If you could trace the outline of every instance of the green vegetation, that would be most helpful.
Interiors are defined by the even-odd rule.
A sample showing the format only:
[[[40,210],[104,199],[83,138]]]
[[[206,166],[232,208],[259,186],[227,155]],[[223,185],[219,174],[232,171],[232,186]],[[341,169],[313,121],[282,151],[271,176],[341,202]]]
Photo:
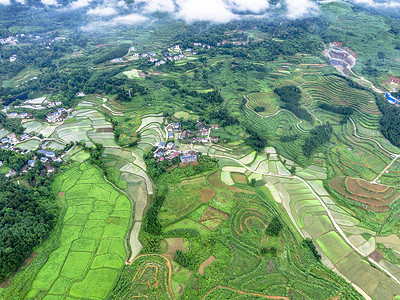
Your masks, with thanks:
[[[46,185],[39,188],[33,188],[27,189],[14,183],[4,183],[0,182],[0,197],[1,201],[0,218],[0,281],[4,280],[10,273],[15,271],[32,250],[36,246],[42,242],[48,235],[54,225],[58,210],[54,200],[54,196],[50,191]]]
[[[285,104],[285,105],[281,107],[287,109],[291,111],[299,118],[311,122],[313,121],[311,114],[306,110],[300,106],[301,95],[301,91],[298,87],[294,86],[283,86],[285,87],[275,89],[274,92],[279,95],[281,99]]]
[[[46,295],[51,295],[57,297],[68,295],[79,298],[88,297],[95,299],[104,299],[116,282],[126,257],[125,242],[126,235],[130,225],[131,215],[131,204],[129,199],[104,181],[101,171],[90,163],[86,162],[81,164],[74,164],[68,170],[57,176],[52,186],[53,192],[57,194],[64,208],[60,225],[54,234],[57,238],[48,241],[54,243],[44,254],[46,258],[40,261],[40,267],[32,266],[35,276],[29,276],[24,279],[24,284],[19,283],[11,286],[5,292],[18,293],[24,298],[44,297]],[[31,272],[29,266],[25,272]]]

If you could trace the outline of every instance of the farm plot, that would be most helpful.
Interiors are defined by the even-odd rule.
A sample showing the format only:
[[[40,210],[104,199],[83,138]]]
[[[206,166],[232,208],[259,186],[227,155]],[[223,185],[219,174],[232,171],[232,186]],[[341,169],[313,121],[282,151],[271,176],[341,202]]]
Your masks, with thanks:
[[[37,148],[39,146],[40,142],[41,141],[33,139],[22,143],[20,143],[18,144],[18,148],[25,150],[33,150]]]
[[[116,288],[111,294],[109,298],[114,299],[146,298],[150,295],[164,299],[175,299],[173,295],[171,279],[172,271],[172,266],[170,261],[165,256],[157,254],[140,255],[124,270],[121,276],[121,279]]]
[[[342,127],[335,146],[332,147],[328,157],[330,165],[331,165],[336,176],[341,176],[360,177],[369,180],[373,180],[394,158],[387,152],[383,150],[375,143],[373,141],[361,139],[355,136],[353,126],[351,122]]]
[[[60,246],[51,253],[48,260],[39,271],[32,284],[26,298],[31,299],[39,295],[56,298],[67,297],[77,298],[104,299],[116,284],[126,258],[125,241],[126,235],[130,225],[131,211],[131,202],[127,197],[116,190],[109,184],[104,181],[102,173],[95,167],[87,162],[79,165],[75,164],[67,171],[57,177],[54,187],[65,200],[66,210],[62,220],[62,226],[60,230]]]
[[[47,125],[41,122],[37,121],[28,121],[30,122],[26,122],[22,123],[22,125],[25,129],[26,134],[27,133],[31,133],[33,132],[38,133],[43,130],[43,129],[47,127]]]
[[[1,128],[0,129],[0,138],[2,138],[9,134],[9,131],[5,130],[7,129]]]
[[[137,132],[139,132],[144,128],[148,126],[149,124],[154,123],[162,124],[164,121],[164,119],[161,114],[161,116],[147,116],[142,118],[142,121],[140,126],[137,130]]]
[[[394,188],[389,187],[381,184],[375,184],[362,180],[349,177],[336,177],[329,182],[330,187],[331,187],[337,192],[348,199],[353,200],[354,204],[362,207],[369,210],[380,212],[388,210],[391,203],[396,200],[400,197],[400,193]]]
[[[52,137],[57,138],[59,138],[67,142],[76,141],[81,141],[90,142],[90,141],[87,136],[87,131],[91,130],[92,128],[90,120],[86,118],[85,118],[81,120],[70,124],[64,124],[58,127],[57,128],[52,136]]]
[[[302,87],[313,99],[317,103],[327,103],[331,105],[344,106],[353,108],[355,111],[355,117],[365,128],[376,128],[381,115],[377,107],[373,96],[366,91],[357,89],[350,87],[344,79],[334,76],[324,76],[314,81],[305,83]]]
[[[249,108],[253,110],[257,108],[262,108],[265,109],[259,113],[264,116],[269,116],[275,114],[279,109],[280,102],[280,97],[273,92],[271,91],[272,92],[262,93],[254,93],[246,95],[246,97],[248,100],[248,104]]]

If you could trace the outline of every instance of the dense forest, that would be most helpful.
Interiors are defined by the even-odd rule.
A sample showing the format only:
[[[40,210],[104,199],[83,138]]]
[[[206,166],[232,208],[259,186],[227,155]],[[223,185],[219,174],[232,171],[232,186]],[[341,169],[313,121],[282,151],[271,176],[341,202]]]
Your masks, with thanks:
[[[395,146],[400,147],[400,130],[399,132],[400,124],[400,107],[394,106],[396,105],[391,104],[386,101],[383,96],[376,96],[376,101],[377,105],[383,116],[380,122],[380,129],[383,135]]]
[[[285,87],[278,88],[273,91],[280,96],[281,99],[285,104],[281,107],[288,110],[292,112],[299,118],[308,121],[312,123],[313,119],[311,115],[305,108],[301,107],[300,100],[301,102],[301,91],[298,87],[294,86],[283,86]]]
[[[55,205],[54,196],[47,187],[33,188],[27,189],[23,186],[12,183],[0,183],[0,281],[18,268],[23,261],[36,245],[40,244],[47,236],[54,224],[57,213],[57,208]]]
[[[317,126],[310,131],[310,135],[306,140],[302,147],[304,155],[309,158],[316,149],[330,140],[332,135],[333,131],[332,125],[329,123],[326,124]]]

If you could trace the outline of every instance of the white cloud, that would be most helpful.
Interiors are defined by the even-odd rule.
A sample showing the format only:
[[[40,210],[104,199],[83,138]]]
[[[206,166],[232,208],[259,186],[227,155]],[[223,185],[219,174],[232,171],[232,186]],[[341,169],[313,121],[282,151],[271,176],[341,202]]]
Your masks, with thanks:
[[[133,13],[128,15],[118,16],[107,22],[108,23],[111,25],[117,26],[118,25],[132,25],[146,21],[148,18],[139,14],[137,14]]]
[[[227,0],[227,5],[232,9],[240,11],[247,11],[255,13],[259,13],[269,8],[269,4],[268,0]]]
[[[92,15],[99,16],[101,17],[114,15],[118,13],[116,9],[113,7],[109,7],[101,6],[103,7],[98,7],[91,9],[90,8],[87,12],[87,14]]]
[[[163,12],[167,12],[171,13],[175,11],[175,4],[173,0],[139,0],[138,3],[146,3],[145,6],[145,10],[149,12],[154,12],[158,11]]]
[[[26,4],[26,1],[24,0],[15,0],[16,2],[22,4]]]
[[[223,0],[200,0],[202,1],[194,0],[176,0],[179,8],[176,14],[178,18],[183,18],[186,22],[203,21],[209,21],[219,23],[225,23],[237,18],[235,14],[229,10]]]
[[[9,5],[10,4],[10,0],[0,0],[0,5]]]
[[[128,14],[130,15],[117,16],[108,21],[101,21],[93,22],[85,26],[82,26],[81,29],[85,31],[92,31],[96,30],[103,29],[106,27],[114,27],[120,25],[134,25],[145,21],[149,19],[148,18],[144,16],[137,14]]]
[[[55,0],[41,0],[41,2],[45,5],[49,5],[58,6],[58,2]]]
[[[285,0],[287,8],[287,14],[288,18],[293,19],[300,18],[314,13],[318,11],[318,5],[313,2],[310,0]]]
[[[93,1],[91,0],[78,0],[74,1],[69,4],[69,8],[76,9],[77,9],[89,6],[89,4]]]

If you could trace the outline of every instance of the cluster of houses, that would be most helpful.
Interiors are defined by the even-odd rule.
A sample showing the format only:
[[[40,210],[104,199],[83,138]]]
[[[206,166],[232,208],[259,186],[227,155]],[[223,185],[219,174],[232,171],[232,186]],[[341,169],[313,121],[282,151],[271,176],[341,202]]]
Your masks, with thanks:
[[[199,130],[196,132],[190,130],[182,129],[181,123],[177,122],[168,124],[165,128],[168,133],[168,141],[164,143],[165,142],[160,142],[155,145],[157,148],[154,152],[154,156],[159,162],[164,160],[171,161],[175,158],[179,157],[182,164],[197,162],[198,151],[191,149],[192,150],[179,151],[179,147],[174,144],[174,136],[176,132],[178,135],[178,139],[181,140],[190,139],[191,144],[200,143],[208,143],[212,142],[217,143],[219,140],[219,138],[211,138],[210,135],[211,129],[217,129],[219,128],[217,124],[213,124],[206,128],[206,125],[201,122],[198,122]]]
[[[5,137],[0,140],[0,148],[6,150],[14,151],[18,153],[25,154],[29,153],[31,150],[25,150],[15,149],[15,144],[23,141],[31,137],[29,134],[24,134],[17,138],[15,134],[12,133]],[[43,163],[47,163],[53,161],[61,162],[61,157],[57,157],[56,152],[42,148],[37,151],[38,154],[44,155],[39,159]],[[35,164],[36,160],[29,160],[25,166],[21,170],[19,174],[21,175],[28,172]],[[51,164],[46,164],[45,166],[47,173],[55,172],[55,169]],[[9,178],[14,176],[18,174],[15,170],[12,169],[11,168],[5,176]],[[0,161],[0,167],[4,164]]]
[[[3,45],[17,45],[18,41],[17,37],[11,36],[8,37],[3,39],[0,39],[0,43]]]
[[[60,106],[63,104],[61,101],[56,101],[54,102],[47,102],[46,106],[47,108],[51,108],[55,107]]]
[[[63,121],[63,117],[65,110],[66,112],[65,108],[58,108],[57,110],[48,114],[46,118],[46,121],[50,123],[60,122]]]
[[[0,139],[0,147],[1,149],[10,150],[14,151],[15,144],[19,142],[22,142],[32,137],[31,136],[31,135],[27,133],[23,134],[18,138],[16,137],[15,133],[12,133]],[[24,151],[20,150],[17,150],[17,152],[22,152],[20,153],[25,154],[29,152],[29,150]]]
[[[210,135],[212,129],[217,129],[219,128],[218,124],[211,124],[208,129],[202,122],[198,122],[198,126],[199,128],[197,132],[189,130],[182,130],[180,123],[173,123],[166,125],[166,129],[168,132],[168,139],[173,141],[174,137],[174,133],[176,132],[179,134],[178,139],[181,140],[190,139],[192,144],[197,143],[208,143],[213,142],[218,143],[220,138],[211,138]]]
[[[32,39],[39,40],[43,38],[40,36],[35,36],[31,34],[26,35],[22,33],[23,34],[17,34],[14,36],[9,36],[5,38],[0,39],[0,44],[5,45],[17,45],[19,41],[19,38],[22,38],[22,40],[27,39]]]
[[[35,158],[31,160],[28,160],[27,164],[20,169],[19,175],[23,175],[23,174],[28,172],[29,170],[35,166],[36,162]],[[4,177],[11,178],[17,175],[18,173],[14,169],[10,169],[6,175]],[[46,164],[45,167],[47,173],[50,173],[55,172],[55,168],[52,165]],[[49,160],[47,159],[43,159],[46,157],[43,157],[39,160],[45,163]],[[0,167],[4,164],[2,163],[4,162],[0,161]]]
[[[198,151],[195,150],[179,151],[179,147],[175,145],[174,144],[173,142],[163,143],[165,142],[160,142],[155,145],[157,148],[154,152],[154,158],[156,158],[158,162],[165,161],[163,160],[171,161],[175,158],[179,157],[182,164],[191,163],[197,162],[197,159]]]

